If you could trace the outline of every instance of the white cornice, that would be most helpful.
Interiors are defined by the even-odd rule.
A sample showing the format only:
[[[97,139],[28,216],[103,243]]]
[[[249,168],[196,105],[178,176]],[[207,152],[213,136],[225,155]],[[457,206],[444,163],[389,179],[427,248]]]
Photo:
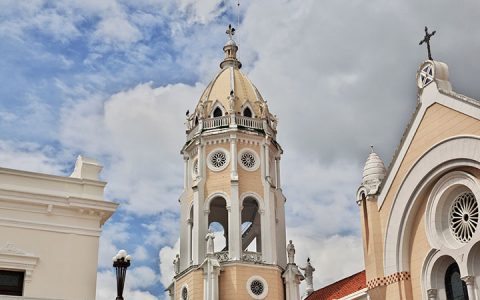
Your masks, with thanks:
[[[50,181],[65,182],[76,184],[83,184],[96,186],[100,187],[104,187],[106,184],[106,182],[87,179],[76,178],[63,176],[54,175],[20,170],[5,168],[0,167],[0,175],[3,174],[25,177],[35,179],[41,179]]]
[[[9,218],[5,218],[1,217],[0,220],[0,226],[9,227],[29,229],[54,232],[74,234],[82,235],[99,237],[101,232],[101,228],[91,228],[79,226],[71,226],[58,224],[54,224],[43,222],[22,220],[18,219]]]

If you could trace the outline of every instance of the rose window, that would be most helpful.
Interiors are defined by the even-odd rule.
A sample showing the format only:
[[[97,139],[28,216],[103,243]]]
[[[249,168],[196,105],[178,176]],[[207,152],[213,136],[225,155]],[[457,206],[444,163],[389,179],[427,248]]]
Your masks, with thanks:
[[[256,160],[255,156],[250,152],[246,152],[241,155],[241,162],[243,165],[244,166],[249,169],[253,168],[255,166]]]
[[[187,300],[188,298],[188,291],[186,287],[183,287],[182,290],[181,294],[182,293],[181,297],[182,295],[182,300]]]
[[[264,286],[262,282],[259,280],[254,279],[250,284],[250,289],[252,293],[258,296],[262,294],[264,290]]]
[[[210,158],[210,162],[215,168],[219,168],[223,167],[226,163],[227,162],[227,158],[225,153],[221,151],[217,151],[211,155]]]
[[[477,226],[479,218],[479,210],[477,201],[473,193],[469,192],[464,192],[457,197],[451,206],[449,215],[450,219],[450,229],[454,237],[459,241],[463,243],[467,242],[472,238]]]

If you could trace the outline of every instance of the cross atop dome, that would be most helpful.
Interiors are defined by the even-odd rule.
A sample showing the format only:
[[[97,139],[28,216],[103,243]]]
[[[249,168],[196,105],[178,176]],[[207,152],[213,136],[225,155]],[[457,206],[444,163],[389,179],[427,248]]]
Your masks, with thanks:
[[[234,40],[233,39],[233,34],[234,36],[236,30],[235,29],[230,23],[225,33],[229,36],[229,39],[225,45],[224,44],[223,50],[225,54],[225,59],[221,62],[220,67],[221,69],[232,66],[240,69],[242,65],[238,60],[236,56],[237,50],[238,52],[238,47]]]
[[[231,26],[233,25],[229,24],[227,31],[226,29],[226,34],[228,34],[231,41],[232,39],[233,41],[233,36],[235,33],[235,28]]]

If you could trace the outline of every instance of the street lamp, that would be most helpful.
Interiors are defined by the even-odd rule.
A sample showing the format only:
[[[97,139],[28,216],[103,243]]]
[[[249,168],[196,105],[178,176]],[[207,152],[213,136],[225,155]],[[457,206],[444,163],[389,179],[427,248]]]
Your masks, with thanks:
[[[113,268],[114,266],[116,270],[117,288],[117,295],[116,300],[124,300],[123,296],[123,292],[127,268],[130,266],[130,262],[132,258],[129,254],[128,256],[126,250],[120,250],[113,258]]]

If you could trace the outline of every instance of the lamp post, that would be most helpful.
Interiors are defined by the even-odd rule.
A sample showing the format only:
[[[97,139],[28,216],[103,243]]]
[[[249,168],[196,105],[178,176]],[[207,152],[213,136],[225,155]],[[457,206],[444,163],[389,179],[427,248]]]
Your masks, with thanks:
[[[130,266],[130,262],[132,258],[129,254],[128,256],[126,250],[120,250],[113,258],[113,268],[114,266],[116,270],[117,288],[117,295],[116,300],[124,300],[123,295],[126,273],[127,268]]]

